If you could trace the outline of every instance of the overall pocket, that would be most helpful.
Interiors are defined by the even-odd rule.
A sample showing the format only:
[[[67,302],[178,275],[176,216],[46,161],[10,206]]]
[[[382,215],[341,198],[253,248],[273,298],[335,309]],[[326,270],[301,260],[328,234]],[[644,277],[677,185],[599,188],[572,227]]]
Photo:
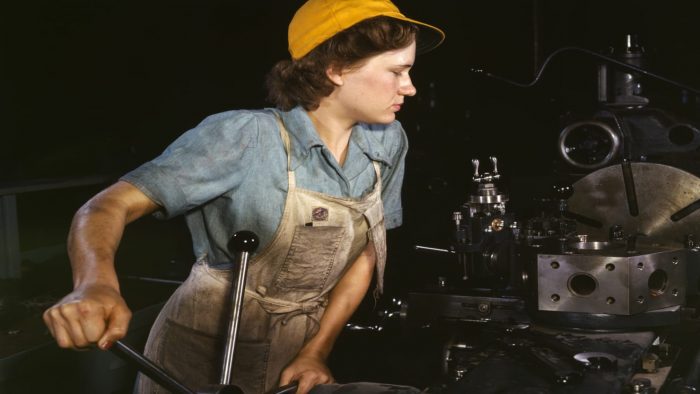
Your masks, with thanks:
[[[275,277],[274,284],[277,288],[299,291],[321,291],[324,287],[335,260],[339,245],[346,231],[343,227],[329,226],[297,226],[292,241],[291,246],[282,267]]]

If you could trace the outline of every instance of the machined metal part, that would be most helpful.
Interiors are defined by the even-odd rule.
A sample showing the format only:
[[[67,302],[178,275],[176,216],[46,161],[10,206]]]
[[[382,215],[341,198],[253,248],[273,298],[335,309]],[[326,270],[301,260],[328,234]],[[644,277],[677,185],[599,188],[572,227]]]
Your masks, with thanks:
[[[449,343],[445,344],[442,354],[442,371],[443,375],[448,376],[453,380],[458,380],[464,377],[464,376],[468,370],[465,366],[456,363],[458,357],[456,355],[461,351],[471,351],[475,350],[475,347],[469,344],[461,342]]]
[[[650,380],[645,378],[638,378],[631,381],[629,389],[630,393],[637,394],[652,394],[656,392],[652,385]]]
[[[634,331],[641,328],[662,327],[666,327],[681,324],[683,310],[681,306],[674,306],[666,308],[649,311],[643,313],[632,315],[618,315],[599,313],[564,312],[554,311],[533,311],[533,320],[543,324],[559,327],[569,327],[577,329],[608,332],[624,330]]]
[[[643,357],[641,361],[641,368],[643,372],[649,373],[653,373],[657,372],[660,366],[660,360],[659,356],[651,352],[647,352]]]
[[[609,249],[615,246],[613,243],[604,241],[588,241],[584,241],[574,242],[567,245],[569,248],[582,251],[589,250],[602,250]]]
[[[617,364],[618,360],[615,356],[609,353],[599,352],[583,352],[574,355],[574,359],[583,365],[590,370],[612,370],[617,368]]]
[[[450,320],[473,321],[483,322],[487,321],[528,323],[530,320],[525,309],[525,301],[520,298],[493,297],[432,293],[409,293],[408,307],[406,314],[409,324],[416,326],[435,321],[446,319]]]
[[[612,226],[620,226],[626,234],[644,234],[642,242],[683,247],[689,234],[700,234],[700,178],[677,168],[655,163],[628,163],[630,171],[628,175],[623,174],[623,165],[610,166],[591,173],[573,184],[574,193],[568,202],[568,207],[571,212],[601,222],[602,226],[594,227],[579,221],[577,228],[578,233],[588,233],[592,240],[608,240]],[[628,195],[629,190],[634,190],[634,196]]]
[[[502,194],[498,194],[498,190],[493,183],[483,183],[478,185],[477,194],[471,195],[469,200],[469,204],[496,204],[503,203],[508,201],[508,197]]]
[[[558,141],[558,152],[564,161],[577,168],[584,169],[596,169],[609,165],[619,152],[621,144],[621,139],[618,132],[608,125],[603,122],[595,120],[587,120],[573,123],[565,127],[561,132]]]
[[[474,170],[472,181],[478,185],[476,193],[470,196],[468,205],[482,205],[503,204],[508,201],[508,197],[506,195],[500,194],[494,182],[500,178],[498,171],[497,158],[493,156],[489,158],[492,164],[492,172],[479,173],[479,159],[472,159],[472,162]]]
[[[357,324],[349,323],[345,325],[345,329],[351,331],[360,331],[379,332],[383,330],[385,328],[381,325],[363,325]]]
[[[571,362],[569,358],[557,351],[548,347],[535,344],[528,347],[526,352],[537,362],[544,368],[550,372],[555,383],[559,385],[568,385],[579,382],[583,375],[578,365]]]
[[[537,258],[538,288],[538,309],[542,311],[575,312],[598,314],[629,315],[681,305],[685,303],[686,289],[686,267],[689,261],[690,251],[683,249],[652,247],[639,245],[635,253],[629,254],[625,245],[617,244],[606,249],[589,249],[570,254],[539,254]]]

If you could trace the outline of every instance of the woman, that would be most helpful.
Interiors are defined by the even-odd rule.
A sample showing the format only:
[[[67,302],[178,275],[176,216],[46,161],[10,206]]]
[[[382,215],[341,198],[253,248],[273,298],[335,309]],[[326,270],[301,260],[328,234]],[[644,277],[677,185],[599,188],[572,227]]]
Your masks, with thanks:
[[[400,193],[407,142],[405,134],[395,117],[406,97],[417,93],[409,76],[416,51],[432,49],[445,38],[441,30],[407,18],[388,0],[310,0],[298,10],[289,26],[289,49],[293,60],[277,63],[268,77],[269,96],[278,108],[258,111],[233,111],[212,116],[176,140],[161,156],[125,175],[119,182],[92,198],[76,213],[69,237],[69,252],[74,273],[75,290],[43,315],[59,346],[77,349],[94,343],[104,350],[125,334],[131,314],[120,295],[112,261],[125,225],[149,212],[164,218],[184,214],[192,235],[197,260],[187,281],[171,297],[153,327],[145,354],[194,389],[218,381],[222,338],[226,328],[225,300],[230,281],[228,239],[236,230],[252,230],[260,236],[260,252],[250,261],[233,380],[247,393],[263,392],[296,380],[303,394],[315,385],[334,381],[325,361],[339,332],[364,297],[376,269],[378,288],[381,292],[386,252],[385,230],[401,224]],[[144,377],[138,384],[138,392],[160,392],[157,385]]]

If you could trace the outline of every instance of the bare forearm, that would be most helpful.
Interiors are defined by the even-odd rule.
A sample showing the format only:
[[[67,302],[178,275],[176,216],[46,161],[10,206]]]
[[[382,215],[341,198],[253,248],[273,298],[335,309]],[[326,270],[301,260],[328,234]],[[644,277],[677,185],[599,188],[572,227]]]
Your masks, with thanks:
[[[118,182],[94,197],[79,210],[74,217],[68,239],[68,250],[73,270],[74,290],[44,312],[43,319],[60,347],[67,348],[84,348],[92,344],[96,344],[104,350],[127,333],[131,312],[121,296],[114,266],[114,256],[126,224],[147,213],[157,209],[157,205],[135,187],[124,182]]]
[[[125,223],[124,217],[114,210],[93,202],[89,202],[79,210],[74,217],[68,239],[68,251],[73,273],[74,289],[88,283],[100,283],[119,289],[113,262],[116,251],[122,236]]]
[[[145,214],[154,210],[157,206],[139,192],[132,186],[122,182],[114,185],[103,192],[97,195],[80,208],[74,217],[68,237],[68,251],[73,272],[74,289],[86,284],[102,284],[118,289],[118,284],[114,267],[114,257],[122,236],[126,224]]]
[[[370,242],[365,249],[352,265],[331,293],[328,306],[320,322],[319,332],[301,349],[301,354],[313,354],[325,360],[329,355],[338,336],[347,322],[364,298],[372,279],[375,261],[374,247]]]

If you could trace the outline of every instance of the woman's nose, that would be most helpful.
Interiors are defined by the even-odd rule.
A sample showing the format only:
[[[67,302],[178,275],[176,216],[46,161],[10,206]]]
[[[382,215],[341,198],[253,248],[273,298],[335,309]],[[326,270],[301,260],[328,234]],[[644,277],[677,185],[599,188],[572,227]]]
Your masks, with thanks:
[[[407,77],[405,81],[401,86],[398,93],[404,96],[414,96],[417,92],[417,90],[413,84],[410,77]]]

